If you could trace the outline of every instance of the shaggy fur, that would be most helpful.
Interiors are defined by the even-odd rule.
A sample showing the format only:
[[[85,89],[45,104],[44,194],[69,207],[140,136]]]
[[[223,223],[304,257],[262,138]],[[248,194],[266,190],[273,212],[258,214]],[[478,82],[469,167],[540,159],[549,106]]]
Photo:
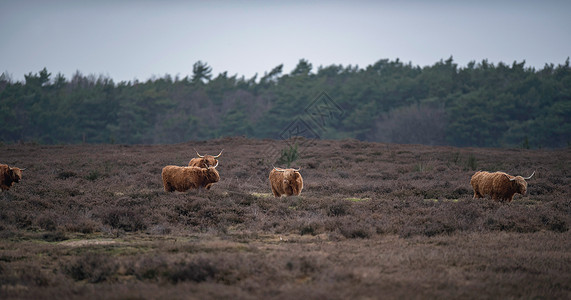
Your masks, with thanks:
[[[290,196],[295,195],[299,195],[303,188],[303,180],[301,175],[298,170],[292,169],[283,169],[275,168],[271,170],[269,175],[269,179],[272,192],[277,199],[283,195]]]
[[[496,201],[506,201],[511,202],[515,194],[518,193],[522,195],[525,195],[527,191],[527,183],[522,176],[514,176],[501,172],[490,173],[485,171],[477,171],[472,177],[470,182],[474,191],[474,198],[481,198],[487,195],[491,196],[492,199]]]
[[[216,171],[215,167],[206,168],[192,167],[182,167],[169,165],[163,168],[162,173],[162,177],[164,189],[167,192],[171,192],[175,191],[184,192],[190,189],[198,189],[201,187],[208,189],[212,186],[212,184],[219,181],[220,177],[218,171]]]
[[[4,164],[0,164],[0,187],[2,191],[9,190],[11,186],[15,183],[18,183],[22,178],[22,169],[14,167],[9,167],[8,165]]]

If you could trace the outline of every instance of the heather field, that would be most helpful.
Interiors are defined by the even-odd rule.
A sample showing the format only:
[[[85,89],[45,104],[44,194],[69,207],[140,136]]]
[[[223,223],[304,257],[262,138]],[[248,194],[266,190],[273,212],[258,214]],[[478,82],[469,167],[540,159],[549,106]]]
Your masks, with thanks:
[[[33,144],[0,145],[0,162],[25,168],[23,181],[0,195],[0,299],[7,299],[360,299],[571,299],[571,149],[539,150],[439,147],[361,142],[354,140],[298,140],[298,158],[290,164],[301,169],[305,187],[300,196],[277,198],[272,197],[267,177],[273,165],[286,167],[279,152],[287,147],[285,141],[225,138],[206,141],[167,145],[79,145],[49,146]],[[222,179],[209,190],[167,193],[162,188],[161,169],[167,165],[186,165],[195,154],[193,150],[214,155],[224,148],[218,168]],[[469,177],[477,170],[504,171],[513,175],[536,175],[528,181],[528,195],[517,194],[512,203],[497,203],[488,198],[473,200]]]

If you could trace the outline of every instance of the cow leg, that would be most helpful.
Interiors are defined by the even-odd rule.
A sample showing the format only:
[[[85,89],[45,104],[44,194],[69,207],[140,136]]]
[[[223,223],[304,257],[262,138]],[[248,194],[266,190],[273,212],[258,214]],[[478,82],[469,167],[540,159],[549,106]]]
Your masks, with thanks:
[[[271,188],[272,190],[273,195],[277,198],[280,198],[281,196],[273,187]]]

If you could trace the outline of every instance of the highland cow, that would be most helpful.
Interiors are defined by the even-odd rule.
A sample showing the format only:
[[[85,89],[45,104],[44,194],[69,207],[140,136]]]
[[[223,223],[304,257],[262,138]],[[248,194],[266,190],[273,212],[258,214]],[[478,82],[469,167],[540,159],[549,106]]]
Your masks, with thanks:
[[[198,158],[195,158],[191,159],[188,165],[190,167],[208,168],[215,165],[217,166],[218,162],[217,158],[219,158],[224,150],[223,148],[217,156],[207,155],[200,155],[196,150],[195,148],[196,155],[197,154]],[[213,183],[209,183],[205,188],[209,190]]]
[[[199,158],[195,158],[191,159],[188,165],[190,167],[194,167],[207,168],[218,164],[218,160],[217,160],[221,155],[223,151],[223,150],[217,155],[216,156],[208,155],[201,155],[195,150],[196,153],[198,157]]]
[[[518,193],[522,195],[525,195],[527,191],[527,184],[526,180],[530,179],[534,175],[534,171],[531,176],[525,178],[521,176],[514,176],[501,172],[490,173],[485,171],[477,171],[472,177],[470,182],[474,191],[474,199],[484,197],[489,194],[493,200],[502,202],[504,201],[511,202],[515,194]]]
[[[219,182],[220,178],[219,174],[216,169],[217,165],[212,167],[208,166],[207,168],[191,167],[182,167],[169,165],[163,168],[162,173],[162,177],[164,189],[167,192],[171,192],[175,191],[184,192],[190,189],[198,189],[202,187],[209,190],[213,183]]]
[[[299,169],[282,169],[274,167],[271,171],[269,175],[269,179],[272,192],[277,199],[283,195],[289,196],[296,195],[296,196],[300,194],[303,188],[303,180],[301,174],[299,173]]]
[[[26,169],[22,169],[15,167],[9,167],[8,165],[4,164],[0,164],[0,187],[2,191],[9,190],[14,183],[18,183],[22,178],[22,171]]]

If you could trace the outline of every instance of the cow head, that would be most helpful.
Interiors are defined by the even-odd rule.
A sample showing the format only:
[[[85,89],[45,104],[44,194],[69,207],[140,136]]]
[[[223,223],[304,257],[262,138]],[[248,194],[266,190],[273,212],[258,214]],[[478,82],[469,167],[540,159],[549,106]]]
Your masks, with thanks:
[[[10,167],[9,170],[12,181],[18,183],[22,178],[22,171],[26,169],[22,169],[15,167]]]
[[[218,162],[213,166],[207,166],[206,168],[206,172],[205,172],[208,179],[208,181],[212,183],[217,182],[220,180],[220,176],[216,168],[218,166]]]
[[[512,177],[508,176],[508,179],[514,184],[516,192],[522,195],[526,195],[527,191],[527,184],[526,180],[528,180],[532,178],[535,173],[535,171],[528,177],[516,176]]]
[[[215,165],[216,165],[217,167],[218,163],[217,157],[218,158],[222,155],[223,150],[217,155],[216,156],[208,155],[201,155],[195,150],[196,153],[198,157],[198,159],[194,158],[196,159],[191,160],[191,164],[194,160],[194,162],[193,166],[195,166],[203,168],[208,168]]]
[[[295,169],[283,169],[274,167],[274,171],[275,170],[282,173],[283,175],[283,183],[291,187],[294,193],[297,194],[299,193],[298,188],[299,190],[299,184],[298,184],[301,179],[301,176],[299,172],[301,168]]]

